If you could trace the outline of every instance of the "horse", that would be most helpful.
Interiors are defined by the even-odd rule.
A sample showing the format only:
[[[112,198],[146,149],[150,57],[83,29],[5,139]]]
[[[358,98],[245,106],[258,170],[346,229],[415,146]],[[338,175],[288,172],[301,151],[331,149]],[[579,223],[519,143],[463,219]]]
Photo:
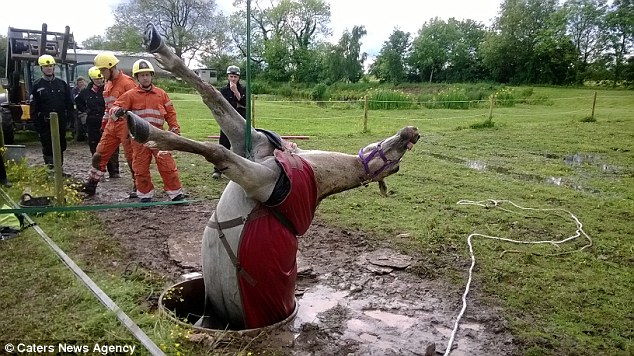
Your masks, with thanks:
[[[282,139],[275,132],[247,127],[247,121],[239,115],[213,86],[204,81],[185,65],[164,43],[158,32],[152,24],[147,25],[143,43],[162,68],[181,78],[196,89],[231,142],[231,150],[215,143],[198,141],[156,128],[131,112],[127,113],[129,131],[134,140],[158,150],[176,150],[200,155],[217,167],[230,179],[219,200],[203,232],[202,253],[202,270],[205,289],[204,314],[195,325],[205,328],[240,330],[259,328],[277,323],[290,316],[296,308],[295,289],[297,274],[296,254],[298,249],[297,238],[308,230],[320,201],[333,194],[377,182],[382,193],[386,195],[387,189],[383,179],[399,171],[402,156],[421,138],[418,129],[412,126],[403,127],[392,136],[361,148],[357,155],[329,151],[303,150],[294,143]],[[252,149],[248,150],[245,138],[246,130],[250,130]]]

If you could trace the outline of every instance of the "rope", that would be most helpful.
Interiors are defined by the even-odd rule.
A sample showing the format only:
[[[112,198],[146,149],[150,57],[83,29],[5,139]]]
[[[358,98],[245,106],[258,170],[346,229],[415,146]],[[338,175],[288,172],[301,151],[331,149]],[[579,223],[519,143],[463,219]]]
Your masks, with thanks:
[[[76,276],[97,298],[101,303],[114,313],[119,320],[153,356],[164,356],[165,354],[144,332],[93,280],[57,245],[53,242],[38,225],[32,226],[44,241],[57,255]],[[17,205],[4,190],[0,189],[0,194],[12,207]],[[34,221],[26,214],[25,218],[29,223],[34,224]],[[11,209],[2,209],[6,211]]]
[[[593,245],[592,240],[583,229],[583,225],[576,216],[567,210],[559,208],[528,208],[520,206],[508,200],[496,200],[490,199],[483,201],[479,201],[461,200],[456,203],[459,205],[474,205],[486,208],[498,208],[504,211],[514,213],[518,212],[500,207],[504,203],[508,203],[521,210],[552,212],[563,212],[569,215],[575,221],[576,227],[576,231],[573,235],[558,241],[552,240],[530,241],[525,241],[486,235],[477,233],[473,233],[468,236],[467,240],[471,262],[468,272],[468,277],[464,292],[462,296],[462,307],[456,319],[444,356],[449,356],[459,325],[459,323],[466,309],[467,305],[466,298],[469,292],[472,280],[473,270],[476,262],[472,243],[472,238],[477,237],[520,244],[551,244],[555,246],[575,239],[582,236],[588,240],[587,244],[576,250],[555,254],[547,256],[554,256],[579,252]]]

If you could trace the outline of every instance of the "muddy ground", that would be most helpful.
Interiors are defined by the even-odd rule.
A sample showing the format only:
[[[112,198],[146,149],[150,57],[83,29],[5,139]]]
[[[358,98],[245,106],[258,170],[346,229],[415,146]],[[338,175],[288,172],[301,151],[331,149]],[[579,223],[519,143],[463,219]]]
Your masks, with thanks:
[[[441,279],[427,280],[411,272],[417,261],[425,256],[404,256],[386,246],[372,249],[367,242],[368,234],[362,231],[334,228],[316,218],[307,234],[299,238],[300,253],[298,257],[299,274],[296,294],[299,306],[296,317],[282,328],[260,335],[251,344],[250,349],[273,350],[274,354],[295,355],[430,355],[443,354],[449,341],[456,318],[462,306],[461,298],[464,287],[447,285]],[[200,271],[200,246],[204,227],[214,208],[216,201],[199,202],[185,206],[170,206],[130,209],[101,210],[96,213],[108,225],[108,230],[129,252],[128,259],[166,278],[166,288],[182,280],[184,274]],[[469,295],[469,304],[453,344],[451,355],[508,355],[514,353],[513,340],[496,307],[480,301],[475,292]],[[132,202],[127,197],[132,182],[122,155],[121,179],[108,179],[99,185],[97,196],[85,199],[85,204],[110,204],[120,202]],[[83,180],[89,168],[90,154],[86,143],[69,142],[69,148],[65,153],[64,172]],[[27,157],[30,164],[42,164],[39,142],[27,143]],[[166,200],[166,196],[158,189],[156,200]],[[199,335],[196,339],[205,342],[209,338]],[[155,304],[161,291],[155,293]],[[188,182],[183,182],[186,191]]]

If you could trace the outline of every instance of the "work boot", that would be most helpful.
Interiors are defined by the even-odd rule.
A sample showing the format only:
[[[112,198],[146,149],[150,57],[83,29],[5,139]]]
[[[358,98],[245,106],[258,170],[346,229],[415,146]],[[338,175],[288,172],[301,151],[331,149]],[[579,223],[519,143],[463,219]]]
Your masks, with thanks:
[[[129,199],[134,199],[138,198],[137,189],[136,190],[136,185],[133,185],[132,191],[129,194]]]
[[[170,200],[173,202],[181,202],[176,205],[188,205],[187,201],[186,203],[185,200],[186,197],[183,193],[179,194]]]
[[[54,160],[53,156],[44,155],[43,157],[45,165],[46,165],[48,169],[53,170],[54,168]]]
[[[99,182],[91,181],[93,180],[89,180],[83,184],[83,187],[82,191],[90,196],[95,195],[98,183]]]
[[[145,198],[141,198],[140,201],[142,203],[147,203],[152,202],[152,198],[150,197],[143,197]]]

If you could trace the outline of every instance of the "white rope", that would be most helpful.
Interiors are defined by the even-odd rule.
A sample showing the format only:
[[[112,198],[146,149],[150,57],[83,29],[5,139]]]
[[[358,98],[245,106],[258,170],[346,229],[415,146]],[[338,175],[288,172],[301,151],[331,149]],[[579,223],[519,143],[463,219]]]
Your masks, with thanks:
[[[462,296],[462,307],[456,319],[444,356],[449,356],[459,325],[459,323],[466,309],[467,305],[466,299],[469,292],[472,279],[473,270],[476,262],[472,242],[472,237],[477,237],[520,244],[551,244],[555,246],[564,243],[582,236],[588,240],[588,243],[579,249],[568,252],[553,254],[558,255],[581,251],[592,246],[592,240],[583,229],[583,225],[576,216],[567,210],[559,208],[528,208],[520,206],[508,200],[499,200],[488,199],[490,200],[479,201],[461,200],[456,203],[459,205],[474,205],[486,208],[498,208],[504,211],[514,213],[518,212],[500,207],[504,203],[508,203],[521,210],[552,212],[565,212],[575,221],[576,227],[576,233],[564,239],[556,241],[554,240],[528,241],[517,240],[475,233],[470,234],[467,239],[471,261],[470,267],[468,271],[468,277],[465,290]]]

